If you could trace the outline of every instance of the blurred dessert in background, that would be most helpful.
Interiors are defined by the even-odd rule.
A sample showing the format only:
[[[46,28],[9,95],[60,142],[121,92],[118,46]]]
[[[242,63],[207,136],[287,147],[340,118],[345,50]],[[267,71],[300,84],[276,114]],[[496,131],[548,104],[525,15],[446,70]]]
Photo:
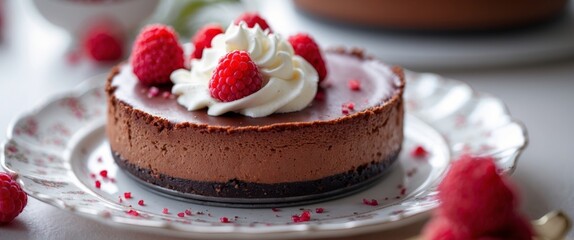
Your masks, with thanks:
[[[404,0],[400,1],[390,0],[364,0],[356,1],[334,0],[294,0],[295,5],[300,9],[311,15],[330,20],[368,27],[375,27],[396,30],[437,31],[474,31],[497,30],[529,26],[535,24],[545,22],[555,18],[563,12],[567,4],[568,0],[507,0],[503,1],[489,0],[475,1],[441,0],[428,1],[422,0]]]
[[[0,44],[3,40],[4,24],[4,0],[0,0]]]

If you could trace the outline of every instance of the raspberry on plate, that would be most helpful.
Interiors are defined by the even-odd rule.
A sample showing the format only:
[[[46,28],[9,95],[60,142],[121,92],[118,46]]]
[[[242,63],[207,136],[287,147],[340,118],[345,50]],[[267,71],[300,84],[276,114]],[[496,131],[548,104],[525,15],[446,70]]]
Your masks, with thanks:
[[[488,233],[483,236],[480,236],[479,240],[504,240],[508,239],[517,240],[531,240],[534,235],[534,231],[528,219],[520,215],[516,215],[507,225],[508,226],[493,233]]]
[[[258,13],[254,12],[245,12],[236,19],[235,18],[234,24],[238,25],[241,21],[244,21],[247,25],[247,26],[251,28],[255,26],[257,24],[263,30],[264,30],[268,29],[271,34],[272,30],[269,26],[265,19],[262,18]]]
[[[9,174],[0,172],[0,225],[6,224],[10,222],[19,215],[27,204],[27,195],[21,188],[12,178]]]
[[[228,102],[243,98],[261,89],[263,78],[256,65],[252,60],[248,53],[244,51],[235,50],[235,51],[230,52],[220,59],[218,64],[209,83],[209,90],[212,97],[223,102]]]
[[[427,240],[466,240],[471,239],[471,236],[466,229],[460,227],[450,221],[444,217],[440,216],[435,216],[426,225],[422,231],[422,239]]]
[[[144,28],[137,37],[132,50],[131,63],[134,73],[142,84],[149,85],[160,85],[170,83],[170,75],[173,71],[184,67],[184,59],[183,50],[178,40],[177,33],[170,27],[159,24],[154,24]]]
[[[290,42],[293,47],[295,54],[296,54],[302,57],[312,65],[316,70],[318,74],[320,82],[326,78],[327,72],[325,63],[319,47],[315,40],[307,34],[299,33],[299,34],[289,37],[288,41]]]
[[[474,233],[479,232],[489,232],[498,229],[506,224],[514,216],[514,212],[517,202],[514,192],[507,181],[501,177],[497,171],[496,165],[491,157],[482,158],[465,155],[453,163],[451,168],[442,182],[439,186],[439,197],[441,204],[439,211],[453,222],[465,225]]]
[[[203,27],[199,30],[196,33],[192,38],[192,42],[195,48],[192,54],[191,59],[201,59],[204,48],[210,48],[212,39],[217,35],[223,33],[224,29],[220,25],[216,24],[208,24]]]
[[[439,192],[438,197],[441,203],[430,222],[425,227],[423,233],[425,239],[447,240],[478,239],[482,240],[509,239],[522,240],[531,239],[533,235],[533,229],[529,222],[517,212],[517,198],[509,182],[498,173],[493,157],[473,157],[469,155],[463,155],[460,159],[455,161],[444,179],[438,187]]]

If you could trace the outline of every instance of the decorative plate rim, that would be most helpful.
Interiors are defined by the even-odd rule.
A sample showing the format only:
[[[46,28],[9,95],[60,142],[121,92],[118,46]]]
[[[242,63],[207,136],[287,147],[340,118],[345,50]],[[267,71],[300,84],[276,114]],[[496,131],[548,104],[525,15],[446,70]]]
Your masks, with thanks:
[[[72,206],[63,201],[42,193],[29,190],[20,177],[16,179],[29,195],[41,201],[61,209],[92,219],[110,226],[136,229],[140,231],[161,233],[166,235],[211,238],[245,239],[251,237],[272,239],[281,238],[312,237],[316,238],[336,235],[341,236],[346,236],[386,230],[422,219],[429,215],[430,210],[434,209],[437,205],[421,206],[421,211],[402,214],[390,219],[361,219],[340,223],[313,224],[312,222],[306,224],[284,225],[278,227],[269,227],[262,231],[255,228],[250,229],[243,226],[222,226],[212,227],[188,225],[184,227],[164,222],[144,219],[133,219],[108,216],[88,207]],[[511,154],[502,162],[505,174],[512,174],[516,167],[518,159],[528,144],[528,134],[525,126],[522,122],[511,116],[507,106],[499,99],[491,95],[476,91],[469,84],[456,80],[445,78],[435,74],[406,71],[407,79],[407,93],[411,84],[423,78],[435,78],[444,85],[453,84],[471,93],[470,100],[492,99],[502,110],[501,114],[508,118],[506,124],[516,124],[520,131],[520,145],[511,148]],[[8,127],[6,140],[2,144],[2,149],[5,149],[7,144],[14,139],[13,133],[19,121],[27,117],[37,114],[50,104],[62,99],[70,97],[78,97],[97,87],[103,87],[103,83],[95,80],[102,79],[105,74],[101,74],[88,79],[72,89],[49,97],[30,111],[24,112],[13,119]],[[0,164],[5,171],[18,174],[6,164],[6,155],[3,151],[0,157]],[[408,112],[418,117],[416,108],[406,106]],[[453,150],[449,145],[450,156],[454,158]],[[421,119],[435,130],[435,126]],[[79,184],[75,177],[71,182],[75,184]],[[69,151],[68,146],[62,151]],[[409,102],[405,99],[405,103]]]

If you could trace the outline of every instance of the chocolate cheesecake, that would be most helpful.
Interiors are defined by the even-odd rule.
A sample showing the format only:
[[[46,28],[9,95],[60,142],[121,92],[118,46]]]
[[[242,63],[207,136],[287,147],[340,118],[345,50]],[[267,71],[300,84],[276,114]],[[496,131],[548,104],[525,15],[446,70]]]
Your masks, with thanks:
[[[133,73],[129,64],[122,64],[113,68],[106,85],[108,104],[107,132],[112,152],[117,164],[128,173],[142,180],[160,187],[194,195],[230,199],[256,199],[297,197],[325,193],[356,185],[379,178],[392,166],[400,152],[403,139],[403,119],[404,111],[402,95],[405,82],[402,68],[386,65],[378,60],[364,56],[362,51],[354,50],[350,51],[338,49],[324,52],[329,74],[314,101],[303,110],[289,113],[275,113],[268,116],[254,118],[230,112],[220,116],[210,116],[205,109],[189,111],[173,98],[151,97],[147,94],[148,87],[141,84]],[[357,81],[361,86],[349,87],[349,80]]]

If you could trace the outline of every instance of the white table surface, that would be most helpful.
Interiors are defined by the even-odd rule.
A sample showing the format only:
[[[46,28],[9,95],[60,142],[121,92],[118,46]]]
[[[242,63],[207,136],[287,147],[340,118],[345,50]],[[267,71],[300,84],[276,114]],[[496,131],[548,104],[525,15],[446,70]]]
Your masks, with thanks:
[[[470,83],[476,90],[490,93],[502,99],[508,106],[514,117],[523,121],[527,127],[530,137],[529,146],[520,159],[517,170],[512,178],[518,185],[522,195],[522,210],[531,218],[536,218],[553,209],[563,209],[570,217],[574,215],[574,57],[558,61],[495,69],[437,70],[440,74]],[[21,113],[30,109],[52,94],[68,90],[90,76],[108,71],[110,66],[97,66],[85,61],[72,65],[67,63],[65,55],[70,39],[64,32],[38,19],[35,12],[28,8],[27,1],[6,1],[6,15],[5,38],[0,46],[0,140],[5,140],[5,129],[12,120]],[[157,236],[109,227],[55,208],[31,198],[23,213],[10,225],[0,227],[0,239],[120,239],[157,240]],[[378,233],[357,237],[352,239],[400,239],[417,233],[423,222],[388,232]],[[368,49],[379,46],[363,46]]]

